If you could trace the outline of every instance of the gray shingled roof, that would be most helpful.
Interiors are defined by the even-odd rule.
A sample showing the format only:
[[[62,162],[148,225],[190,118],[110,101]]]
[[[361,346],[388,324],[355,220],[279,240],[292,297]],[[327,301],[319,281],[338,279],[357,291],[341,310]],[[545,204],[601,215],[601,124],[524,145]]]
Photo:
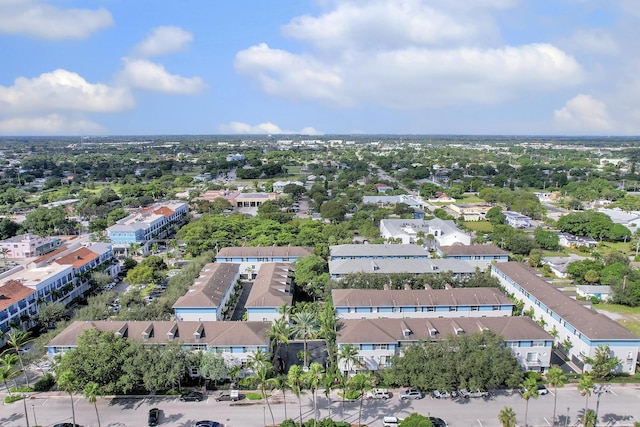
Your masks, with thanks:
[[[513,305],[510,299],[505,296],[496,288],[457,288],[453,289],[415,290],[382,290],[360,289],[332,289],[332,296],[334,307],[366,307],[399,306],[441,306],[464,305]]]
[[[396,343],[403,341],[427,341],[433,339],[429,330],[434,328],[437,332],[435,338],[444,338],[449,335],[454,335],[457,328],[461,328],[467,335],[489,329],[507,341],[528,340],[553,340],[552,336],[541,328],[528,317],[483,317],[481,318],[444,318],[414,319],[410,318],[398,319],[342,319],[336,342],[342,344],[371,343],[375,344]],[[410,330],[409,336],[404,336],[404,330]]]
[[[432,274],[450,271],[456,274],[471,274],[475,272],[475,267],[464,261],[451,259],[404,259],[391,258],[387,259],[351,259],[335,260],[329,261],[329,270],[331,275],[343,275],[360,272],[379,274],[407,273],[418,274]],[[412,245],[402,245],[405,246],[414,246]],[[361,246],[369,246],[367,245],[358,245]]]
[[[404,244],[346,244],[342,245],[336,245],[329,248],[330,257],[348,257],[352,256],[369,257],[428,257],[429,253],[426,249],[418,245]]]
[[[523,264],[515,262],[494,263],[493,268],[501,271],[547,307],[591,340],[640,340],[640,338],[610,318],[585,307],[575,300],[557,289],[535,274],[535,272]]]
[[[273,246],[264,247],[259,246],[255,247],[226,247],[221,249],[215,258],[249,257],[261,257],[265,258],[270,257],[301,257],[313,254],[313,249],[308,247],[286,246],[283,247]]]
[[[466,246],[462,245],[444,246],[439,246],[438,249],[439,250],[448,256],[472,256],[477,255],[482,256],[493,255],[497,256],[500,255],[508,255],[508,252],[492,244],[484,244],[480,245],[474,245]]]
[[[292,305],[291,281],[290,276],[293,275],[293,263],[265,263],[261,265],[250,291],[245,307],[279,307],[284,303]]]
[[[174,303],[173,308],[217,308],[221,303],[224,296],[227,292],[235,283],[234,279],[238,273],[240,264],[232,263],[208,263],[202,269],[200,275],[189,289],[186,294],[181,297]]]

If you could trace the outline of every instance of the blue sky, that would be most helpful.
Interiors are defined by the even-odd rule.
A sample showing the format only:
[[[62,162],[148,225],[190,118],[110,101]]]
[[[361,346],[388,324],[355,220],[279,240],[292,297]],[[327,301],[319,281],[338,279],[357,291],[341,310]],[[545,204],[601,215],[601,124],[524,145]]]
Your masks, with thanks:
[[[640,130],[640,57],[636,42],[640,37],[640,1],[631,0],[171,0],[0,0],[0,135],[265,134],[483,134],[638,135]]]

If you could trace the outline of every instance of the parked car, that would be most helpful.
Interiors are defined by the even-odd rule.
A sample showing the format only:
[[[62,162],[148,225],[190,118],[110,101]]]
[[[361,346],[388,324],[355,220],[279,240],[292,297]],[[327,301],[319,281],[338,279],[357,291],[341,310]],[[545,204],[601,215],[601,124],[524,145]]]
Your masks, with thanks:
[[[369,399],[389,399],[391,396],[388,390],[383,388],[374,388],[366,393],[366,398]]]
[[[475,391],[470,391],[467,389],[460,389],[458,393],[460,397],[465,398],[480,398],[489,397],[489,392],[485,391],[479,389]]]
[[[399,393],[399,397],[401,400],[410,399],[421,399],[424,397],[423,393],[419,390],[410,388]]]
[[[181,401],[187,402],[202,401],[204,397],[203,393],[193,391],[186,394],[181,395],[180,398]]]
[[[429,416],[428,418],[433,425],[435,427],[448,427],[447,423],[442,419],[437,417],[433,417]]]
[[[433,397],[439,399],[451,398],[452,396],[451,392],[445,391],[434,390],[433,393]]]
[[[403,420],[404,419],[393,416],[388,416],[383,418],[383,427],[398,427],[398,426]]]
[[[66,422],[64,423],[59,423],[54,425],[53,427],[81,427],[80,425]]]
[[[545,395],[549,393],[549,391],[544,384],[538,384],[537,386],[538,394],[541,395]]]
[[[240,399],[239,391],[237,390],[224,390],[226,391],[221,391],[215,395],[214,399],[217,401],[236,401]]]
[[[149,410],[148,415],[148,426],[152,427],[158,425],[160,416],[160,410],[157,408],[153,408]]]
[[[214,421],[206,420],[203,420],[196,422],[195,427],[222,427],[222,424],[219,423]]]

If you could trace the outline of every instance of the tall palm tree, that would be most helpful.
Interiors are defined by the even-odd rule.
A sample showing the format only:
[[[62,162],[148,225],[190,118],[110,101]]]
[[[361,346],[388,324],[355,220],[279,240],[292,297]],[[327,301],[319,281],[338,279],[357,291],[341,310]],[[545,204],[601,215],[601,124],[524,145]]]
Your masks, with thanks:
[[[75,389],[77,380],[73,372],[69,371],[64,371],[58,376],[56,381],[59,389],[60,389],[66,392],[70,395],[72,414],[73,423],[75,426],[76,422],[74,404],[73,394]]]
[[[586,427],[587,423],[588,415],[589,410],[588,409],[589,398],[593,390],[594,383],[593,382],[593,378],[589,372],[583,372],[578,385],[578,389],[583,396],[586,396],[586,401],[583,419],[583,423],[585,427]]]
[[[286,396],[286,391],[290,388],[289,386],[288,379],[286,375],[279,375],[275,377],[268,380],[270,386],[278,390],[282,393],[284,408],[284,419],[288,419],[287,411]]]
[[[312,395],[314,412],[314,427],[317,423],[317,402],[316,393],[318,388],[321,383],[323,376],[324,371],[321,364],[316,362],[314,362],[309,366],[309,370],[304,374],[305,383],[311,391]]]
[[[552,418],[554,425],[556,420],[557,398],[557,387],[563,387],[567,382],[566,376],[560,367],[554,364],[548,371],[546,375],[549,385],[554,386],[554,401],[553,418]]]
[[[14,349],[18,357],[22,371],[23,371],[27,387],[31,387],[27,373],[25,369],[20,351],[22,347],[34,340],[30,336],[30,332],[19,330],[12,330],[8,335],[7,345]]]
[[[8,386],[8,382],[19,375],[19,371],[15,370],[13,366],[17,361],[18,359],[16,355],[12,353],[5,352],[0,359],[0,381],[4,382],[8,393],[11,394]]]
[[[341,346],[338,351],[338,360],[345,362],[347,376],[351,370],[352,364],[358,363],[358,358],[357,358],[359,350],[355,346],[348,343]]]
[[[319,331],[319,323],[314,313],[303,311],[295,314],[293,317],[294,324],[292,328],[294,336],[298,339],[303,339],[303,362],[305,367],[307,367],[307,340],[315,338]]]
[[[298,399],[299,403],[299,421],[302,425],[301,395],[302,393],[303,375],[303,371],[301,367],[297,365],[292,365],[289,370],[287,375],[290,388]]]
[[[525,380],[523,384],[521,384],[522,388],[522,398],[526,401],[525,414],[525,427],[527,427],[528,409],[529,400],[532,398],[537,399],[539,395],[537,386],[537,382],[535,378],[530,377]]]
[[[322,380],[322,385],[324,390],[324,394],[327,400],[328,414],[328,418],[331,418],[332,414],[331,413],[331,406],[332,402],[331,395],[331,391],[335,388],[336,384],[337,377],[335,373],[326,372]]]
[[[273,368],[271,363],[267,361],[258,361],[252,365],[253,374],[247,378],[250,380],[256,382],[264,399],[267,404],[272,420],[272,425],[276,426],[274,415],[269,401],[269,397],[266,393],[266,388],[269,384],[269,377],[271,372]]]
[[[360,372],[349,379],[349,387],[350,389],[359,393],[359,406],[358,425],[362,427],[361,420],[362,410],[365,393],[367,390],[371,389],[371,379],[369,375],[362,372]]]
[[[99,385],[92,381],[88,382],[83,390],[83,395],[90,403],[94,404],[98,425],[98,427],[101,427],[101,424],[97,406],[97,397],[101,395],[101,391]]]
[[[503,427],[516,427],[516,415],[514,410],[510,407],[505,406],[500,410],[499,415],[499,420],[502,424]]]
[[[281,344],[288,344],[291,332],[288,322],[284,317],[280,317],[272,322],[266,333],[269,340],[270,340],[272,353],[277,354],[276,352],[278,348]]]
[[[6,267],[7,261],[7,254],[9,253],[9,249],[8,249],[5,247],[1,248],[0,249],[0,254],[3,258],[3,267],[7,268]]]

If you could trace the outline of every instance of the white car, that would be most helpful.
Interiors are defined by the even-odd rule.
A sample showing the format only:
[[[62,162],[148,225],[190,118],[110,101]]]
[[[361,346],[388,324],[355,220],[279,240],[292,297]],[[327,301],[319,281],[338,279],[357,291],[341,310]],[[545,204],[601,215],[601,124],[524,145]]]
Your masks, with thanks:
[[[391,396],[388,390],[383,388],[374,388],[366,393],[366,398],[369,399],[389,399]]]

